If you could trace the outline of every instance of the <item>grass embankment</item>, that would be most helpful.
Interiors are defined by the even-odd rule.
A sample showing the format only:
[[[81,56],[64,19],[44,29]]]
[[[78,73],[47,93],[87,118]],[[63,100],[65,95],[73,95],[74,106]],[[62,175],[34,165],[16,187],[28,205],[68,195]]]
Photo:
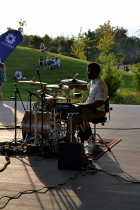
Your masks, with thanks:
[[[27,77],[23,81],[28,81],[34,78],[39,82],[39,78],[37,73],[37,69],[39,70],[40,74],[41,81],[46,83],[49,84],[60,84],[62,79],[70,79],[74,77],[77,72],[78,74],[77,79],[88,81],[87,77],[86,76],[86,66],[90,62],[77,59],[48,52],[49,53],[42,53],[38,50],[34,49],[21,47],[17,47],[6,60],[5,62],[6,68],[6,82],[3,87],[3,100],[8,101],[12,99],[8,98],[15,95],[15,87],[14,83],[16,83],[20,93],[21,98],[23,101],[27,101],[29,97],[29,93],[25,90],[31,90],[29,91],[34,92],[34,90],[31,84],[24,83],[20,83],[16,80],[13,79],[13,77],[18,68],[20,69],[23,75],[23,77]],[[119,91],[118,92],[117,96],[111,101],[114,103],[125,103],[127,95],[134,95],[135,91],[134,87],[132,83],[133,81],[133,77],[131,72],[128,73],[121,70],[119,70],[121,75],[122,75],[123,80],[123,84]],[[52,70],[45,69],[43,68],[45,67],[36,65],[37,63],[38,65],[38,60],[40,55],[44,55],[43,56],[46,61],[47,56],[52,57],[50,58],[54,59],[56,55],[61,61],[61,68],[56,67]],[[40,85],[35,85],[36,90],[41,89]],[[17,100],[19,101],[20,99],[17,93]],[[66,94],[69,94],[69,91],[65,91]],[[102,70],[103,69],[104,65],[101,65]],[[35,98],[33,95],[33,100],[35,100]],[[53,92],[54,90],[50,91]]]

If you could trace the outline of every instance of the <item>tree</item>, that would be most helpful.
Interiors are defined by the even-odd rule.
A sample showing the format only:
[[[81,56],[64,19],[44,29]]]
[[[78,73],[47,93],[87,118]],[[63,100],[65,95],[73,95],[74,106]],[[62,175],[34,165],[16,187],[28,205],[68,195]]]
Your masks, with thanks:
[[[111,65],[112,67],[112,60],[111,62],[112,58],[110,57],[109,56],[108,61],[104,69],[103,70],[103,74],[102,78],[106,84],[108,89],[108,93],[109,97],[114,97],[118,89],[118,87],[119,89],[122,83],[122,79],[119,73],[119,71],[116,71],[118,70],[112,68]]]
[[[14,29],[10,27],[7,27],[6,30],[9,31]]]
[[[116,31],[111,30],[110,21],[106,22],[108,23],[104,23],[104,27],[100,30],[100,32],[102,35],[102,36],[99,41],[99,45],[95,47],[98,48],[101,52],[98,58],[100,62],[105,64],[106,63],[108,62],[108,57],[111,57],[114,62],[116,58],[115,59],[114,52],[110,52],[111,48],[111,45],[113,45],[114,41],[113,42],[116,33],[118,32]]]
[[[118,33],[115,30],[114,34],[112,30],[111,31],[110,21],[108,21],[108,24],[104,23],[104,26],[101,31],[102,36],[99,42],[99,46],[97,46],[101,53],[98,58],[101,62],[106,64],[105,68],[103,70],[103,75],[102,77],[106,84],[108,88],[108,94],[110,97],[114,97],[117,91],[117,90],[121,85],[122,81],[118,71],[115,70],[117,69],[113,69],[112,66],[114,62],[115,59],[116,61],[115,55],[114,57],[114,52],[110,52],[111,47],[110,46],[114,43],[113,39],[114,39],[116,33]]]
[[[93,32],[90,30],[89,29],[87,34],[85,31],[85,41],[87,49],[89,46],[90,48],[90,54],[89,58],[90,56],[90,61],[94,61],[98,58],[99,54],[98,55],[99,51],[97,48],[94,47],[98,44],[100,38],[93,30]],[[87,56],[88,58],[88,55]]]
[[[134,85],[136,90],[139,91],[140,91],[140,63],[136,63],[138,64],[134,64],[134,66],[136,69],[136,71],[133,71],[133,76],[134,82],[133,83]]]
[[[23,35],[24,33],[24,31],[23,26],[27,26],[26,21],[21,19],[21,17],[19,21],[17,21],[20,26],[18,29],[18,31],[20,31]]]
[[[37,49],[39,49],[40,45],[43,41],[43,40],[40,36],[36,36],[35,34],[35,36],[31,36],[31,37],[28,43],[29,43],[29,47]]]
[[[80,33],[79,33],[77,38],[74,42],[72,47],[71,45],[71,51],[72,49],[71,54],[73,55],[80,59],[85,60],[86,60],[85,51],[86,53],[85,48],[86,47],[85,40],[85,35],[86,34],[82,33],[82,28],[80,28]]]

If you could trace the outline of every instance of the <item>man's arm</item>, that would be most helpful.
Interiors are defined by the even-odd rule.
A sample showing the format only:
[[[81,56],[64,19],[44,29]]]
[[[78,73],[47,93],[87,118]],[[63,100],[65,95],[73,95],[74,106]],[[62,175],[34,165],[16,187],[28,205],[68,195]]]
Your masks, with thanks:
[[[87,85],[69,85],[70,90],[77,88],[77,89],[84,90],[88,90]]]
[[[0,66],[0,70],[1,72],[5,72],[5,71],[1,66],[1,65]],[[0,64],[1,64],[1,57],[0,59]]]
[[[1,72],[5,72],[5,71],[0,65],[0,70]]]
[[[93,102],[95,103],[86,103],[78,106],[77,108],[82,109],[88,108],[91,109],[95,109],[103,105],[104,103],[104,101],[102,100],[98,100],[98,101]]]

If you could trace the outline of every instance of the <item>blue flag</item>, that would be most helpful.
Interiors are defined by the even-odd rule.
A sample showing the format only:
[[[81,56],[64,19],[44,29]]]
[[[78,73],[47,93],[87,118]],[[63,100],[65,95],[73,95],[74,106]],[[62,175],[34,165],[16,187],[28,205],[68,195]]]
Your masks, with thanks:
[[[0,37],[0,52],[1,62],[3,63],[6,59],[16,47],[21,41],[22,43],[22,38],[23,38],[21,33],[19,31],[15,30],[9,30]]]

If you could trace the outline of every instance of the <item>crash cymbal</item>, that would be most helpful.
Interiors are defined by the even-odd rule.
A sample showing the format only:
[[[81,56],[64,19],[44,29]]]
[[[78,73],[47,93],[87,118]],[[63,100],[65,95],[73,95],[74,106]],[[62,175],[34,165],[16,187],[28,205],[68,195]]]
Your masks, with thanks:
[[[39,92],[39,93],[43,91],[44,91],[44,92],[52,90],[53,89],[48,88],[47,90],[47,88],[43,88],[43,90],[41,89],[36,91]]]
[[[46,85],[47,88],[62,89],[63,90],[70,90],[69,86],[67,86],[62,84],[56,85],[58,84],[53,84],[51,85]]]
[[[33,80],[27,81],[20,81],[18,82],[23,83],[36,84],[41,84],[46,85],[48,83],[40,82],[39,82],[34,79]]]
[[[62,100],[67,99],[65,97],[61,97],[57,96],[59,97],[55,96],[47,96],[49,97],[45,97],[45,99],[50,100]]]
[[[60,81],[62,82],[72,84],[87,84],[87,82],[82,80],[78,80],[74,78],[72,79],[65,79]]]

